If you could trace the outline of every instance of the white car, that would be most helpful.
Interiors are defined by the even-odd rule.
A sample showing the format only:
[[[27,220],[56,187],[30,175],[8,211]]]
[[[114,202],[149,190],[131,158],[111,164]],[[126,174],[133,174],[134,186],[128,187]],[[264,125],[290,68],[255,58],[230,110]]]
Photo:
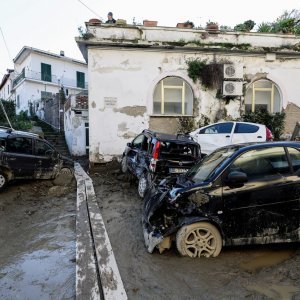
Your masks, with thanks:
[[[206,155],[211,153],[216,149],[220,147],[232,144],[244,143],[249,142],[259,142],[272,141],[273,137],[272,132],[264,125],[255,123],[243,122],[235,122],[231,121],[229,122],[225,122],[215,123],[198,129],[194,131],[189,134],[194,140],[200,144],[201,148],[201,153]]]

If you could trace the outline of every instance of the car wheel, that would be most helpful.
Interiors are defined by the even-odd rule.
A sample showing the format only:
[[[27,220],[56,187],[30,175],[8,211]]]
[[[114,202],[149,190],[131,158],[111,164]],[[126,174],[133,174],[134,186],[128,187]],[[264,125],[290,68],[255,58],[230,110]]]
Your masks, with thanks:
[[[219,231],[216,227],[211,224],[207,222],[200,222],[184,226],[178,230],[176,237],[176,245],[179,252],[182,256],[188,256],[192,258],[207,257],[214,257],[218,256],[221,250],[222,246],[222,239]]]
[[[125,155],[122,159],[121,164],[121,169],[123,173],[127,173],[128,169],[127,162],[127,158]]]
[[[138,192],[140,197],[143,198],[148,187],[148,181],[147,176],[144,172],[140,177],[139,179],[138,186]]]
[[[70,176],[73,175],[73,171],[69,168],[65,167],[61,169],[59,174],[62,175]]]
[[[5,175],[3,174],[5,173],[0,172],[0,190],[4,188],[7,183],[7,179]]]

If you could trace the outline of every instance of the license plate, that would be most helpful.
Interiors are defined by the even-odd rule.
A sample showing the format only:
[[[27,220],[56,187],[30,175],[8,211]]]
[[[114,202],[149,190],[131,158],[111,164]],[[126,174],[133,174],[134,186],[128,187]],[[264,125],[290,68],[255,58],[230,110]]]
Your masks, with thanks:
[[[189,169],[175,168],[169,168],[169,172],[174,174],[183,173],[187,172]]]

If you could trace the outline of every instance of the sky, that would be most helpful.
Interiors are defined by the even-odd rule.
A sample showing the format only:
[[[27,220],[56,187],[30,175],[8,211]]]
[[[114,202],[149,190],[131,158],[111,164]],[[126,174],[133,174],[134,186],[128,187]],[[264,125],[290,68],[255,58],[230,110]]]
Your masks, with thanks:
[[[6,72],[6,68],[13,68],[13,60],[24,45],[59,54],[60,50],[65,51],[65,56],[83,60],[74,38],[79,35],[78,28],[91,18],[102,18],[105,22],[109,10],[113,12],[115,19],[125,19],[130,25],[135,17],[136,22],[141,23],[145,19],[158,21],[158,26],[170,26],[175,27],[178,22],[193,21],[196,26],[205,26],[207,21],[216,21],[221,25],[232,26],[250,19],[259,24],[263,22],[272,22],[286,10],[300,9],[300,0],[294,0],[277,1],[271,0],[253,0],[249,1],[235,0],[217,0],[205,2],[200,0],[179,1],[175,0],[155,0],[147,1],[127,0],[112,0],[108,1],[94,0],[0,0],[0,79]]]

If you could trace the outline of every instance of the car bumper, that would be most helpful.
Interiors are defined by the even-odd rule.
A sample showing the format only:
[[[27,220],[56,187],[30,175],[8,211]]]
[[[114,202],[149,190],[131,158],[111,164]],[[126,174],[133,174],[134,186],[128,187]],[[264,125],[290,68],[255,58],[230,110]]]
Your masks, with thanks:
[[[153,230],[150,225],[146,223],[144,219],[142,220],[143,226],[143,232],[145,244],[146,247],[148,252],[151,253],[152,253],[155,247],[162,242],[164,238],[161,233],[158,232]]]

